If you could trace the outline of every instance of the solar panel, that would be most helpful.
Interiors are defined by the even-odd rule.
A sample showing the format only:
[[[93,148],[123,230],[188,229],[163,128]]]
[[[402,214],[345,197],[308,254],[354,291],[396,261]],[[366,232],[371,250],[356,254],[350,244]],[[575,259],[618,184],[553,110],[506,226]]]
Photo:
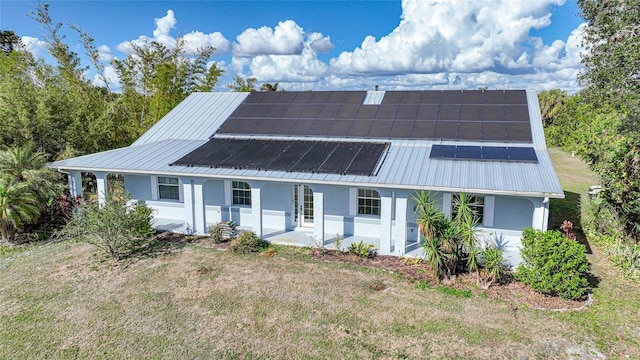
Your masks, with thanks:
[[[485,105],[482,109],[482,120],[486,122],[487,121],[504,121],[505,117],[505,111],[503,105]]]
[[[403,92],[399,91],[387,91],[389,92],[385,92],[385,94],[382,100],[382,104],[397,104],[401,103],[402,95],[403,97]]]
[[[419,104],[421,100],[422,94],[421,92],[417,91],[407,91],[402,93],[402,97],[401,102],[403,104]]]
[[[433,145],[430,152],[430,158],[439,158],[454,159],[455,157],[455,149],[456,149],[454,145]]]
[[[410,138],[412,135],[415,122],[413,121],[394,121],[392,127],[390,134],[390,137],[401,138]],[[433,134],[433,129],[430,133]]]
[[[482,119],[482,106],[478,105],[463,105],[460,110],[460,120],[465,121],[481,121]]]
[[[509,159],[513,161],[530,161],[537,162],[538,160],[534,149],[527,147],[528,148],[522,147],[510,147],[508,149]]]
[[[435,134],[435,138],[445,139],[449,139],[454,140],[459,139],[458,132],[458,121],[438,121],[436,125]]]
[[[529,123],[524,123],[520,122],[520,123],[513,122],[511,123],[506,123],[507,141],[526,142],[532,142],[532,137],[530,129]]]
[[[477,121],[469,122],[462,122],[462,121],[458,123],[458,135],[460,139],[471,140],[482,140],[482,123]]]
[[[319,118],[326,119],[331,119],[336,118],[337,115],[341,108],[341,105],[337,104],[327,104],[325,105],[324,105],[319,115]]]
[[[429,157],[433,159],[462,160],[481,161],[497,161],[524,162],[538,163],[538,160],[534,149],[529,147],[510,147],[488,146],[439,145],[433,145],[431,149]]]
[[[459,104],[455,105],[440,105],[438,115],[438,121],[445,120],[451,120],[458,121],[460,117],[460,110],[461,106]]]
[[[441,97],[442,95],[442,91],[423,91],[422,94],[420,103],[423,104],[440,104]]]
[[[423,104],[419,105],[417,114],[415,118],[419,121],[421,120],[426,121],[434,121],[438,119],[438,115],[439,107],[438,105],[430,104]]]
[[[327,120],[314,120],[312,125],[307,134],[310,135],[323,135],[329,132],[329,131],[331,127],[331,121]]]
[[[465,146],[457,145],[455,155],[456,159],[478,160],[482,159],[481,146]]]
[[[475,90],[466,90],[462,92],[461,101],[462,104],[482,104],[483,102],[483,91]]]
[[[441,94],[441,99],[440,103],[443,104],[461,104],[461,91],[442,91]]]
[[[397,110],[398,112],[398,105],[392,104],[394,105],[384,105],[384,104],[379,106],[375,116],[376,119],[385,119],[392,120],[396,118]]]
[[[488,160],[496,160],[505,161],[509,160],[508,152],[506,147],[490,147],[486,146],[481,149],[483,150],[482,151],[483,159]]]
[[[502,141],[506,140],[506,131],[505,126],[503,122],[483,122],[482,139],[486,141]]]
[[[387,148],[390,143],[310,141],[258,140],[236,139],[219,139],[213,138],[203,145],[170,165],[173,166],[195,166],[202,167],[263,170],[272,171],[319,172],[352,175],[361,175],[370,176],[374,174]]]
[[[528,105],[525,91],[479,90],[457,91],[385,91],[381,104],[362,105],[367,92],[361,91],[288,92],[263,92],[249,94],[246,100],[238,107],[216,133],[224,134],[303,136],[331,136],[428,139],[437,138],[452,140],[532,142]],[[482,125],[471,125],[474,121]]]
[[[424,138],[428,139],[436,137],[435,133],[436,129],[436,122],[419,121],[415,121],[411,135],[412,138]]]
[[[331,122],[331,127],[328,132],[327,134],[333,136],[346,136],[353,122],[352,120],[334,120],[332,121]]]
[[[399,105],[398,110],[397,110],[395,119],[402,120],[412,120],[416,119],[417,111],[418,113],[418,105]]]
[[[485,90],[483,96],[484,104],[504,104],[504,91],[500,90]]]
[[[349,120],[355,119],[357,113],[360,107],[360,104],[346,104],[341,107],[341,108],[336,117],[336,118],[343,119],[351,119]]]
[[[529,122],[529,111],[528,106],[524,105],[511,105],[505,107],[506,113],[505,111],[506,121],[517,122]]]
[[[358,119],[374,119],[379,106],[373,105],[361,105],[357,113],[355,118]]]
[[[373,123],[368,134],[368,137],[386,138],[390,136],[391,130],[393,123],[392,121],[377,120],[373,122]]]
[[[318,118],[321,111],[322,111],[323,105],[324,104],[307,104],[304,109],[300,115],[301,118],[312,119]]]
[[[527,104],[526,92],[523,90],[508,90],[510,91],[505,91],[504,96],[505,94],[505,103],[510,104]]]

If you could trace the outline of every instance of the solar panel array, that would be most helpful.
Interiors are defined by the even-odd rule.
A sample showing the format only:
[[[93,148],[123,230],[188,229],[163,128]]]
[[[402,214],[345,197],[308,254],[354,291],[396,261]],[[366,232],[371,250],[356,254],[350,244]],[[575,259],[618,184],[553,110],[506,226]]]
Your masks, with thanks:
[[[228,134],[333,137],[384,138],[465,140],[483,141],[532,142],[526,92],[521,90],[474,90],[470,91],[386,91],[381,103],[377,105],[362,104],[366,95],[365,91],[285,92],[254,92],[243,102],[220,128],[217,133]]]
[[[212,138],[205,144],[170,165],[175,165],[216,168],[243,169],[312,173],[323,173],[347,175],[361,175],[370,176],[374,175],[390,143],[321,141],[304,141],[264,140],[217,138]]]
[[[523,162],[528,162],[537,163],[538,161],[534,148],[528,147],[509,147],[487,146],[473,146],[451,145],[433,145],[429,157],[433,159],[473,160],[484,161],[500,161]]]

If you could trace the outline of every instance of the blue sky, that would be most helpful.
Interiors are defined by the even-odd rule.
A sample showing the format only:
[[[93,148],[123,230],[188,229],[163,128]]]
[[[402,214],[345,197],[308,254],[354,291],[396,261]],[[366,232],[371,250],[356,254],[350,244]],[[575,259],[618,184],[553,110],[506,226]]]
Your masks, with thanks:
[[[259,82],[280,83],[280,87],[289,90],[370,89],[377,85],[384,89],[474,89],[484,85],[490,88],[525,88],[539,90],[558,88],[573,92],[579,89],[575,78],[579,71],[580,35],[578,28],[582,22],[575,1],[551,0],[428,1],[424,0],[327,1],[63,1],[50,0],[50,13],[54,21],[64,23],[63,30],[72,49],[82,53],[77,37],[67,26],[74,23],[92,36],[102,52],[105,65],[114,57],[121,59],[127,55],[127,43],[139,41],[145,37],[161,41],[169,45],[179,36],[185,36],[194,48],[205,44],[215,46],[218,50],[211,59],[226,70],[217,90],[226,91],[225,84],[238,74],[257,78]],[[0,29],[15,31],[36,55],[44,55],[43,40],[45,32],[37,22],[26,15],[36,7],[36,2],[1,0],[0,5]],[[114,73],[108,71],[113,86],[118,83]],[[93,79],[91,71],[86,77]]]

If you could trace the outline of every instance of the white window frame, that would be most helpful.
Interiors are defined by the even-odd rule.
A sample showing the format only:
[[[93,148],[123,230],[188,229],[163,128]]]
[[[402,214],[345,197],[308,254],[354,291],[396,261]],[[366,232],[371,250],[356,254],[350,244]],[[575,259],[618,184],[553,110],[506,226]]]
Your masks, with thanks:
[[[240,206],[245,206],[250,207],[252,202],[251,189],[250,185],[246,181],[234,180],[230,182],[230,199],[231,205]],[[242,201],[237,201],[241,199],[245,199]],[[245,184],[241,187],[238,185]],[[239,194],[243,192],[245,194]]]
[[[183,202],[183,184],[182,180],[178,177],[172,176],[152,176],[152,200],[172,201]],[[172,198],[164,198],[160,196],[160,186],[174,186],[178,188],[178,199]],[[178,180],[178,184],[162,184],[160,181],[161,178],[169,178]]]
[[[357,212],[358,216],[380,217],[382,208],[382,202],[380,194],[377,190],[365,188],[358,188],[356,201],[357,207]]]

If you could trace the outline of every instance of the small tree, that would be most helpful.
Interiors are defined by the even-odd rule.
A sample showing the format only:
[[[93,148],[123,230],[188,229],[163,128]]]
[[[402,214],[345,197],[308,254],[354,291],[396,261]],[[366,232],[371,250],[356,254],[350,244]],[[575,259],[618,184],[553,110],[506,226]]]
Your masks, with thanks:
[[[575,299],[583,296],[588,287],[587,275],[588,265],[585,246],[575,241],[566,238],[558,231],[548,231],[544,232],[528,228],[523,231],[521,254],[523,261],[518,267],[514,278],[529,285],[532,289],[545,294],[571,299]]]
[[[84,202],[79,208],[75,218],[58,235],[63,238],[74,239],[92,244],[103,251],[115,261],[120,261],[129,257],[141,249],[155,232],[152,227],[152,210],[145,205],[138,203],[134,205],[127,205],[129,198],[124,196],[119,196],[117,194],[108,196],[106,203],[101,209],[96,202]]]
[[[33,192],[29,190],[29,184],[25,183],[18,183],[0,178],[0,239],[12,242],[15,241],[16,233],[21,230],[25,224],[37,221],[40,209],[37,197]]]

